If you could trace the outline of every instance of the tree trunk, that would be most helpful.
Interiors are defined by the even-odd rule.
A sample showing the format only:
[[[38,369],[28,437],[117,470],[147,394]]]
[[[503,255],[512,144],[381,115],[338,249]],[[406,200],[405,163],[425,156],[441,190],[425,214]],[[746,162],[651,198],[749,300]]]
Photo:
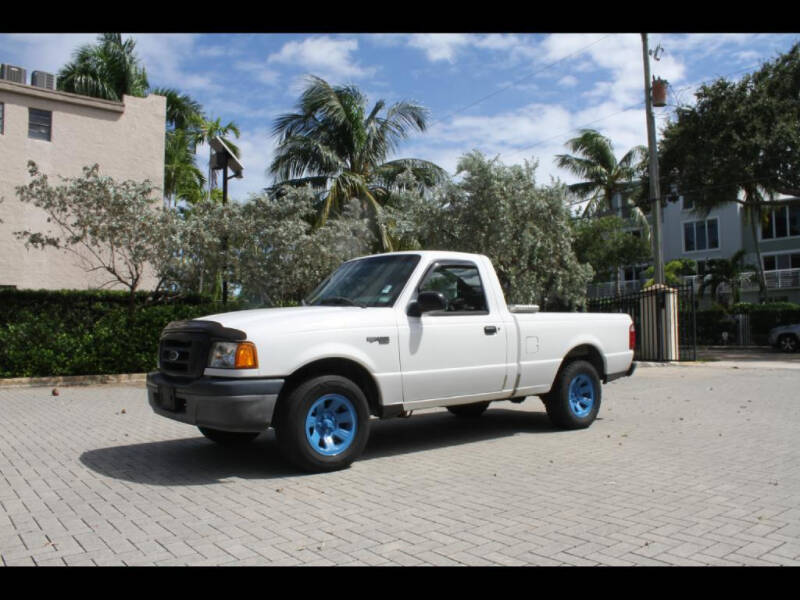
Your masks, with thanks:
[[[764,303],[767,298],[767,287],[763,267],[757,231],[757,221],[760,221],[760,210],[754,205],[749,208],[751,227],[757,260],[756,265],[759,288],[759,299],[760,303]],[[746,200],[749,200],[749,194],[746,194]]]

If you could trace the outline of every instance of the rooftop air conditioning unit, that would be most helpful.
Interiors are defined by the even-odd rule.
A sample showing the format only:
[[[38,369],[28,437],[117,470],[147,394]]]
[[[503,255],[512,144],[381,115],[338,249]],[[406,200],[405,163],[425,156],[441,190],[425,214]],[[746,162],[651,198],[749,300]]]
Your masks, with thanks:
[[[6,64],[2,64],[0,67],[0,79],[22,84],[26,84],[26,70],[22,68]]]
[[[45,88],[51,90],[55,90],[55,76],[50,73],[39,71],[33,71],[31,77],[31,85],[36,87]]]

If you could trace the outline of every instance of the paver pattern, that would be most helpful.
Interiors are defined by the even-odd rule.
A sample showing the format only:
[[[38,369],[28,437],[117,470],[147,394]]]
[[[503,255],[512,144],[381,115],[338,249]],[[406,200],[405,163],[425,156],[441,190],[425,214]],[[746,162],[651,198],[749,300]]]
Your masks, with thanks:
[[[800,371],[696,366],[640,368],[633,377],[605,385],[600,417],[588,430],[565,432],[552,429],[537,397],[520,404],[496,403],[479,420],[459,419],[440,409],[416,413],[412,418],[373,422],[370,441],[362,458],[346,471],[313,475],[296,473],[280,458],[271,430],[243,449],[219,448],[188,426],[152,415],[142,385],[66,387],[53,397],[49,388],[0,389],[0,563],[9,565],[798,565],[800,556]]]

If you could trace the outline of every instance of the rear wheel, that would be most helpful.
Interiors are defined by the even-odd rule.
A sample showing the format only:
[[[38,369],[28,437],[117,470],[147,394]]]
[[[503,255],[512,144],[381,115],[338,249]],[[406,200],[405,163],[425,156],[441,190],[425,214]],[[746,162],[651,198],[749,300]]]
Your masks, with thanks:
[[[369,410],[367,400],[360,388],[347,378],[334,375],[325,375],[308,380],[297,387],[283,400],[284,404],[279,409],[276,421],[276,437],[281,451],[287,459],[302,469],[313,472],[337,470],[349,466],[361,453],[365,447],[369,431]]]
[[[570,363],[559,372],[552,391],[542,397],[545,403],[547,413],[552,423],[559,428],[568,429],[577,429],[589,427],[596,417],[600,408],[601,398],[601,384],[597,373],[593,365],[585,361],[578,360]]]
[[[230,446],[234,446],[246,444],[254,440],[261,432],[232,432],[204,427],[198,427],[201,433],[207,438],[221,445]]]
[[[798,341],[796,336],[789,334],[785,334],[780,336],[778,340],[778,346],[781,351],[789,353],[797,351],[798,347]]]
[[[450,413],[460,417],[469,417],[473,418],[481,416],[490,404],[489,402],[479,402],[470,404],[447,406],[446,408]]]

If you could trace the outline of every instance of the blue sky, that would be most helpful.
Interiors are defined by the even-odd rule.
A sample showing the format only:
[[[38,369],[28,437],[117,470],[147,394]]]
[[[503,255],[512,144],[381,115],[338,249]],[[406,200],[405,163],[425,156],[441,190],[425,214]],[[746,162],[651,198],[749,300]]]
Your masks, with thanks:
[[[293,109],[307,74],[319,75],[332,83],[355,83],[374,101],[415,100],[431,111],[428,131],[404,142],[395,157],[415,157],[434,161],[453,173],[460,155],[476,149],[510,164],[533,158],[539,161],[538,179],[547,183],[552,176],[572,183],[575,178],[555,167],[553,156],[566,151],[563,143],[584,127],[597,128],[611,139],[618,158],[634,145],[646,144],[641,37],[637,34],[575,34],[132,34],[152,87],[175,87],[200,101],[209,117],[235,121],[241,129],[240,145],[246,178],[230,182],[230,194],[240,200],[272,183],[266,172],[276,144],[270,133],[275,116]],[[668,107],[656,110],[657,128],[664,125],[677,104],[691,104],[697,84],[722,76],[735,80],[800,41],[800,34],[650,34],[650,47],[663,46],[659,61],[650,60],[653,74],[669,80]],[[80,44],[95,41],[96,34],[0,34],[0,62],[56,73]],[[208,153],[201,147],[197,155],[201,165]]]

